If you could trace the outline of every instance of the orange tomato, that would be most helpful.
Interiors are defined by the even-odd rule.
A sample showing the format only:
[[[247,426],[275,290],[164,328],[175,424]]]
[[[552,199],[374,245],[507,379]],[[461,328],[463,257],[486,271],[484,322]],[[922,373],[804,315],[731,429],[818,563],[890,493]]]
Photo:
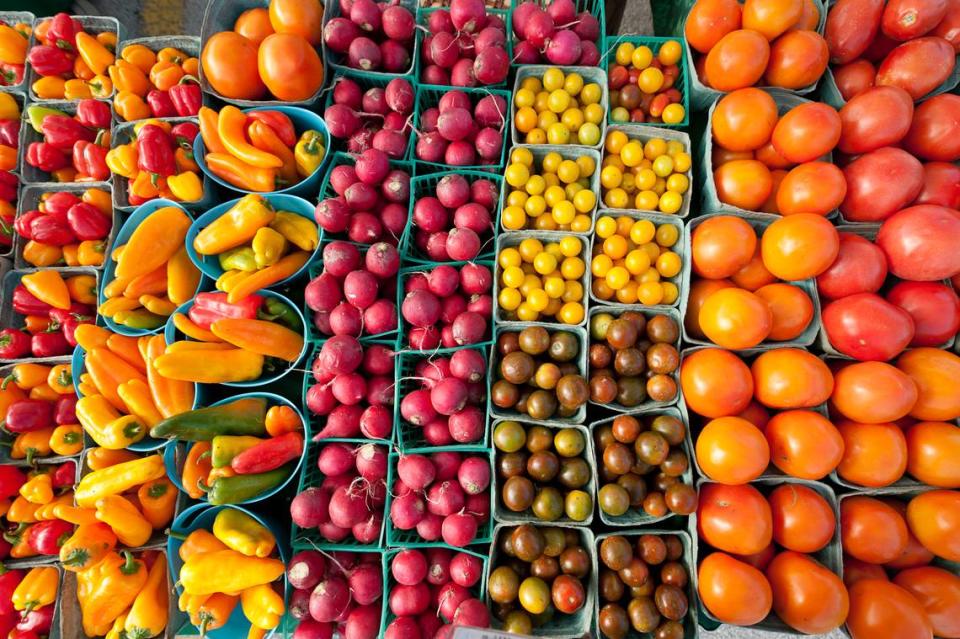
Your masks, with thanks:
[[[728,279],[701,279],[695,281],[691,284],[684,323],[684,330],[690,338],[705,338],[699,323],[699,312],[706,298],[716,291],[734,286]]]
[[[758,244],[750,261],[730,277],[732,281],[736,286],[749,291],[756,291],[768,284],[775,282],[776,278],[769,272],[763,264]]]
[[[261,43],[258,54],[258,67],[260,76],[270,91],[277,99],[287,101],[302,101],[310,98],[322,87],[324,75],[323,64],[313,45],[299,35],[288,33],[276,33],[269,36]]]
[[[731,151],[722,147],[718,144],[713,144],[711,151],[711,166],[718,166],[733,160],[743,160],[754,159],[754,151]]]
[[[849,590],[850,605],[847,621],[847,627],[853,639],[933,639],[933,630],[931,623],[920,602],[905,589],[888,581],[877,579],[862,579],[851,586]]]
[[[833,538],[836,528],[836,516],[831,506],[824,497],[810,487],[801,484],[787,483],[775,488],[768,497],[772,514],[773,538],[776,543],[789,550],[808,553],[816,552],[825,547]]]
[[[849,608],[848,592],[840,577],[809,556],[798,552],[784,551],[775,557],[765,572],[772,590],[773,610],[782,621],[799,632],[809,634],[822,634],[839,627],[846,619]]]
[[[756,31],[743,29],[731,32],[722,37],[706,56],[705,69],[711,86],[719,91],[729,91],[752,86],[762,77],[770,55],[769,41]]]
[[[322,38],[323,5],[317,0],[270,0],[269,7],[269,19],[275,33],[299,35],[303,38],[313,47],[320,46]]]
[[[934,560],[934,554],[923,545],[909,529],[908,522],[908,537],[906,546],[897,558],[884,564],[888,569],[905,569],[928,565]],[[883,498],[884,502],[892,507],[906,520],[908,504],[898,499],[892,498]]]
[[[770,461],[779,469],[790,476],[811,480],[821,479],[835,469],[843,456],[844,444],[843,440],[833,423],[818,413],[807,410],[790,410],[774,415],[766,426],[765,433],[770,449]]]
[[[894,578],[893,582],[906,590],[918,600],[923,607],[933,627],[934,634],[939,637],[960,637],[960,577],[941,568],[928,566],[908,569],[901,572]]]
[[[770,56],[765,73],[765,83],[771,86],[794,90],[801,89],[815,83],[824,72],[829,60],[828,46],[824,38],[813,30],[796,30],[784,34],[771,43]]]
[[[268,36],[275,32],[273,27],[270,21],[268,8],[263,7],[256,7],[242,12],[234,24],[234,31],[247,38],[258,45]]]
[[[692,48],[702,53],[707,53],[723,36],[732,31],[741,28],[741,7],[737,0],[698,0],[690,10],[685,25],[685,37]]]
[[[760,552],[772,542],[772,516],[769,503],[755,487],[749,484],[730,486],[717,483],[706,483],[701,486],[697,514],[698,531],[702,539],[715,548],[727,552],[743,555],[748,555]]]
[[[788,169],[793,167],[794,163],[788,160],[784,157],[776,150],[771,142],[768,142],[755,151],[755,159],[762,161],[769,169]]]
[[[705,348],[689,354],[684,358],[681,368],[680,381],[687,405],[693,411],[705,417],[713,418],[734,415],[748,407],[753,391],[753,380],[746,364],[733,353],[719,348]]]
[[[834,386],[833,376],[826,364],[816,356],[802,349],[792,348],[778,348],[761,354],[755,359],[751,367],[756,399],[766,407],[784,409],[811,408],[819,405],[829,398]]]
[[[712,279],[720,279],[732,276],[750,261],[758,244],[756,233],[749,223],[738,217],[727,215],[708,217],[693,230],[691,237],[692,267],[697,275]]]
[[[761,430],[765,428],[771,417],[769,411],[756,401],[751,401],[747,408],[737,415],[751,423]]]
[[[855,495],[842,500],[840,504],[841,520],[841,540],[844,550],[850,555],[867,562],[881,564],[896,559],[906,547],[908,539],[908,529],[903,517],[890,505],[874,498],[860,495]]]
[[[778,120],[778,110],[775,102],[769,93],[755,88],[746,88],[733,91],[718,101],[711,116],[711,130],[715,143],[730,151],[753,151],[761,148],[769,141]]]
[[[266,94],[266,87],[258,74],[252,72],[257,63],[257,44],[239,34],[231,31],[227,31],[214,34],[209,38],[201,54],[201,68],[205,78],[216,92],[225,97],[235,99],[258,100]]]
[[[778,551],[775,544],[771,543],[763,551],[749,555],[741,555],[733,554],[732,557],[749,565],[761,571],[765,570]]]
[[[751,348],[761,343],[768,336],[773,321],[770,309],[764,300],[753,293],[739,288],[727,288],[716,292],[705,300],[699,314],[699,320],[701,328],[709,340],[722,347],[733,350]]]
[[[780,184],[776,194],[777,207],[781,215],[785,216],[806,213],[825,216],[839,207],[846,194],[847,186],[842,170],[832,163],[816,161],[801,164],[790,171]]]
[[[795,339],[800,336],[809,325],[813,317],[814,309],[813,303],[809,296],[800,288],[789,284],[781,283],[771,283],[756,290],[755,294],[766,302],[772,314],[772,326],[767,339],[774,341],[787,341]]]
[[[841,123],[839,115],[833,107],[823,103],[811,102],[796,106],[780,118],[772,134],[771,141],[778,153],[788,160],[795,163],[810,162],[830,153],[840,139]]]
[[[890,485],[902,477],[907,465],[907,442],[902,430],[896,425],[891,423],[865,424],[843,419],[836,425],[844,442],[844,455],[837,469],[838,475],[846,481],[865,487],[880,487]]]
[[[713,552],[705,558],[698,568],[698,593],[703,604],[714,617],[724,623],[746,626],[753,625],[763,620],[770,612],[772,605],[772,594],[769,582],[761,571],[722,552]]]
[[[803,11],[800,18],[797,23],[793,25],[790,30],[815,30],[818,24],[820,15],[818,9],[812,0],[804,0],[803,7]]]
[[[933,421],[948,421],[960,418],[960,394],[957,390],[957,381],[960,377],[960,356],[944,350],[925,347],[916,348],[906,352],[899,357],[896,364],[897,368],[905,373],[915,382],[918,392],[917,400],[909,414],[918,420]]]
[[[956,534],[960,527],[960,492],[951,490],[935,489],[921,494],[910,500],[907,509],[907,520],[911,532],[915,535],[922,545],[939,557],[955,562],[960,560],[960,534]]]
[[[872,579],[889,580],[889,579],[882,565],[865,562],[845,554],[843,556],[843,580],[848,589],[856,582],[866,579]]]
[[[782,169],[771,170],[771,191],[767,198],[759,208],[760,211],[775,214],[779,214],[779,210],[776,201],[776,196],[783,179],[787,176],[787,171]]]
[[[696,442],[696,455],[699,468],[709,478],[727,485],[743,484],[759,477],[767,468],[770,458],[768,444],[762,432],[750,422],[738,417],[722,417],[709,421],[701,431]]]
[[[769,169],[762,163],[756,160],[738,160],[726,163],[715,169],[713,176],[718,198],[723,203],[744,209],[758,211],[773,191],[773,180]]]
[[[776,220],[765,229],[761,238],[761,248],[764,263],[771,273],[783,280],[794,281],[815,277],[830,267],[839,252],[839,235],[832,223],[821,216],[809,214],[798,214]]]
[[[944,422],[921,422],[908,428],[906,432],[906,449],[907,453],[906,470],[917,480],[929,485],[944,488],[960,488],[960,429],[956,425]]]
[[[795,25],[800,19],[804,12],[803,0],[745,0],[743,8],[742,23],[744,29],[752,29],[762,34],[766,39],[771,41]]]
[[[909,413],[917,399],[917,386],[907,374],[884,362],[856,362],[842,367],[834,376],[834,386],[831,400],[833,404],[842,415],[853,421],[873,424],[896,421]]]

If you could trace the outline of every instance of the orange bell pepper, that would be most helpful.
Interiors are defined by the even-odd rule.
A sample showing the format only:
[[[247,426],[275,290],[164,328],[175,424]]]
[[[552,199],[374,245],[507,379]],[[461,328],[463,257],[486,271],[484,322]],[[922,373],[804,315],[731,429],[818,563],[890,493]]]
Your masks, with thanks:
[[[35,95],[40,99],[63,99],[65,94],[65,80],[58,76],[45,76],[36,80],[31,87]]]
[[[64,98],[68,100],[91,99],[93,95],[90,87],[85,80],[76,78],[65,81],[64,88]]]
[[[51,320],[45,316],[26,316],[24,319],[24,328],[28,333],[33,334],[41,333],[46,331],[50,328]]]
[[[46,382],[52,367],[40,364],[30,363],[22,363],[14,366],[10,374],[5,377],[0,387],[5,392],[13,394],[19,390],[27,391]],[[7,403],[0,402],[0,414],[5,414],[10,403],[19,400],[15,399]],[[19,399],[25,399],[21,392]]]
[[[87,82],[92,97],[97,98],[108,98],[113,92],[113,84],[111,79],[106,75],[96,75]]]
[[[56,308],[65,310],[69,309],[71,302],[70,292],[63,278],[58,271],[48,270],[40,270],[21,276],[21,283],[29,292],[40,300]]]
[[[138,499],[143,516],[150,522],[154,529],[161,529],[168,525],[173,519],[177,497],[177,488],[165,477],[141,485],[137,493]]]
[[[91,79],[96,76],[94,73],[84,61],[82,57],[77,56],[74,61],[73,75],[77,78],[86,81]]]
[[[108,217],[113,217],[113,207],[110,192],[102,189],[95,188],[85,189],[81,197],[82,201],[91,205],[98,209],[101,213]]]
[[[118,42],[118,37],[116,33],[106,31],[96,34],[96,40],[104,46],[111,54],[115,53]]]
[[[293,151],[283,143],[271,127],[260,120],[253,120],[247,130],[251,142],[255,147],[279,157],[283,165],[278,169],[278,178],[285,184],[294,184],[300,180]]]
[[[142,97],[130,91],[119,90],[114,98],[114,107],[120,118],[127,122],[144,119],[150,117],[151,113],[150,109]]]
[[[161,191],[165,188],[166,178],[161,176],[159,177],[146,171],[140,171],[132,181],[130,188],[132,193],[141,198],[146,199],[153,199],[161,196]]]
[[[106,245],[104,241],[87,240],[80,243],[77,247],[77,260],[80,266],[99,266],[103,265],[105,258],[105,251]]]
[[[241,110],[234,106],[226,105],[220,111],[218,121],[218,134],[227,151],[236,158],[254,167],[268,169],[279,169],[283,164],[282,160],[275,155],[257,148],[246,141],[245,131],[248,118]]]
[[[59,394],[51,388],[48,384],[44,383],[31,389],[28,395],[29,399],[38,399],[51,402],[56,402],[59,398]]]
[[[29,240],[23,247],[22,251],[24,260],[30,264],[40,267],[54,266],[63,261],[63,252],[60,247],[41,243],[34,240]]]
[[[271,168],[260,168],[250,165],[228,153],[208,153],[204,156],[207,166],[210,171],[222,179],[231,184],[250,191],[261,192],[270,192],[276,190],[276,170]]]
[[[182,65],[185,75],[196,77],[199,75],[199,59],[195,57],[190,57],[183,61]]]
[[[50,441],[51,450],[58,455],[71,456],[79,454],[83,448],[83,434],[82,427],[78,424],[68,424],[58,426],[54,431]]]
[[[9,25],[0,25],[0,62],[13,65],[20,64],[24,64],[27,51],[28,39]]]
[[[17,150],[12,147],[5,145],[0,145],[0,170],[11,171],[15,169],[17,165]]]
[[[154,64],[150,71],[149,76],[150,82],[159,90],[166,91],[180,82],[184,74],[180,65],[174,62],[162,60],[158,58],[158,62]]]
[[[172,47],[165,47],[157,52],[157,61],[169,62],[180,66],[189,56],[179,49]]]
[[[157,60],[156,54],[143,44],[132,44],[124,47],[121,52],[121,59],[126,62],[138,68],[144,74],[148,74],[150,70]]]
[[[68,277],[65,281],[72,300],[84,304],[96,304],[97,298],[97,279],[92,275],[78,275],[76,276]]]
[[[182,477],[182,482],[185,490],[192,499],[199,499],[204,495],[207,478],[212,469],[211,456],[212,443],[208,441],[201,441],[193,444],[190,448],[183,466]]]
[[[70,395],[74,394],[72,369],[71,364],[59,364],[52,367],[49,371],[45,381],[47,385],[58,394],[63,395]]]
[[[198,118],[200,131],[204,144],[207,153],[226,153],[227,151],[219,137],[218,130],[218,125],[219,115],[217,111],[208,107],[201,107],[198,114]]]
[[[265,418],[265,427],[267,431],[271,436],[276,437],[291,432],[303,432],[303,423],[298,413],[293,409],[285,405],[276,405],[268,409]]]
[[[193,153],[179,146],[174,153],[174,157],[177,170],[180,173],[188,171],[196,173],[200,171],[199,167],[193,157]]]
[[[74,243],[62,246],[63,258],[64,263],[68,266],[80,266],[79,255],[79,244]]]

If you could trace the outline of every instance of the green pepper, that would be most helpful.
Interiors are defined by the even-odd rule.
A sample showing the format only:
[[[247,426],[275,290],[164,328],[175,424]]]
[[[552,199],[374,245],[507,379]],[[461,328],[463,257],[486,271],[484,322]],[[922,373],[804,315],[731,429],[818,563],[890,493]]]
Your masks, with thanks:
[[[255,251],[249,246],[244,246],[231,249],[219,254],[218,258],[220,266],[224,271],[235,270],[250,272],[258,270]]]
[[[113,319],[128,328],[146,330],[152,330],[163,326],[166,322],[167,318],[153,313],[143,308],[129,311],[118,312]]]
[[[218,505],[239,503],[255,497],[266,491],[274,488],[284,481],[292,472],[293,464],[291,463],[271,471],[257,474],[237,475],[230,477],[220,477],[214,481],[207,495],[209,503],[213,505]]]
[[[172,438],[190,441],[210,441],[218,435],[243,435],[260,436],[266,434],[265,419],[267,407],[267,400],[263,397],[238,399],[225,404],[190,411],[172,416],[157,423],[151,430],[151,436],[157,438]]]
[[[298,333],[302,333],[304,329],[302,321],[296,311],[288,305],[280,300],[272,297],[266,297],[263,309],[258,312],[258,319],[278,322]]]
[[[233,459],[242,452],[263,442],[265,440],[251,436],[240,436],[220,435],[213,438],[212,442],[211,455],[212,467],[219,468],[230,465]]]

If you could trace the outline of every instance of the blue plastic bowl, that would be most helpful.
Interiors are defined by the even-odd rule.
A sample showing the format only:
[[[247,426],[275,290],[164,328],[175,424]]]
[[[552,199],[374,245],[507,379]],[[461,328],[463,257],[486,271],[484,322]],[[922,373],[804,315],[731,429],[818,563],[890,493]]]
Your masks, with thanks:
[[[181,204],[161,198],[148,201],[137,208],[120,228],[110,250],[117,246],[127,243],[135,230],[147,217],[160,208],[173,207],[180,209],[192,219],[192,217]],[[104,322],[111,331],[123,335],[135,337],[159,333],[162,327],[151,330],[130,328],[115,322],[110,317],[102,317]],[[98,304],[103,304],[106,300],[103,292],[106,286],[116,278],[116,263],[108,255],[105,260],[104,271],[100,281],[100,287],[98,293]]]
[[[299,476],[299,472],[306,458],[311,436],[309,429],[309,423],[304,417],[302,410],[292,402],[276,394],[263,392],[252,392],[237,395],[218,401],[210,406],[217,406],[226,404],[239,399],[263,397],[267,399],[269,405],[285,405],[294,410],[301,419],[304,426],[304,438],[305,442],[302,454],[297,461],[288,478],[272,489],[256,497],[243,502],[241,504],[251,504],[270,498],[285,488],[293,478]],[[186,493],[182,480],[181,468],[178,463],[178,457],[183,460],[194,443],[171,440],[165,443],[164,461],[168,478],[175,484],[180,491]],[[207,500],[204,495],[201,499],[205,504]]]
[[[190,507],[180,513],[171,526],[171,531],[179,536],[184,536],[198,529],[211,530],[217,514],[224,509],[235,509],[252,517],[261,524],[268,528],[275,537],[280,560],[286,564],[290,558],[290,550],[287,539],[279,522],[268,516],[259,514],[234,505],[214,506],[202,503]],[[238,604],[234,609],[226,624],[218,629],[208,631],[206,635],[212,639],[235,639],[239,637],[246,637],[251,625]],[[179,583],[179,575],[183,562],[178,554],[183,541],[172,535],[167,540],[167,558],[169,571],[179,596],[183,591]],[[289,594],[289,585],[284,574],[283,581],[285,601]],[[281,625],[274,633],[281,633],[284,620]],[[198,629],[192,634],[200,634]]]
[[[224,273],[216,255],[207,256],[198,254],[193,245],[195,239],[202,229],[208,226],[231,209],[242,198],[238,198],[221,204],[200,215],[189,228],[185,240],[186,250],[191,260],[201,271],[205,275],[215,280]],[[289,212],[308,219],[314,223],[314,206],[307,201],[294,195],[269,193],[261,195],[277,210]],[[311,262],[317,259],[323,237],[318,237],[317,246],[305,264],[289,277],[276,283],[272,286],[280,286],[297,278],[304,273]],[[318,234],[322,231],[318,228]]]
[[[313,173],[296,184],[270,192],[276,194],[284,194],[304,196],[315,195],[319,190],[320,183],[331,153],[330,149],[331,141],[330,134],[324,121],[320,115],[301,107],[275,105],[267,107],[257,107],[245,109],[245,113],[253,111],[278,111],[288,116],[293,124],[298,138],[305,131],[312,129],[321,132],[324,137],[324,147],[326,151],[321,163]],[[202,136],[198,134],[194,141],[193,148],[194,158],[203,173],[216,183],[232,191],[242,193],[255,193],[250,191],[231,184],[210,171],[205,162],[205,147]]]
[[[306,326],[301,310],[286,297],[276,292],[264,289],[255,293],[264,297],[272,297],[280,300],[292,308],[304,324],[304,345],[297,360],[290,363],[286,369],[272,376],[263,376],[257,379],[243,382],[227,382],[220,385],[224,386],[242,388],[252,388],[266,385],[281,379],[297,366],[304,358],[308,349],[308,343],[306,337]],[[166,343],[170,344],[177,339],[177,330],[173,323],[172,314],[163,329],[163,333]],[[187,314],[193,304],[194,300],[190,300],[176,309],[175,313]]]

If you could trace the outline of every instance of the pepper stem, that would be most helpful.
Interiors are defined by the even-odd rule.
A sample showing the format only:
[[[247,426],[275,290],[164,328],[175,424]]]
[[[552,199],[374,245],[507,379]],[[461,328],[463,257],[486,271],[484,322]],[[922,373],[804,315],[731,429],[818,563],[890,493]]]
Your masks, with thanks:
[[[119,571],[125,575],[132,575],[140,570],[140,564],[136,560],[130,551],[123,551],[124,564]]]

